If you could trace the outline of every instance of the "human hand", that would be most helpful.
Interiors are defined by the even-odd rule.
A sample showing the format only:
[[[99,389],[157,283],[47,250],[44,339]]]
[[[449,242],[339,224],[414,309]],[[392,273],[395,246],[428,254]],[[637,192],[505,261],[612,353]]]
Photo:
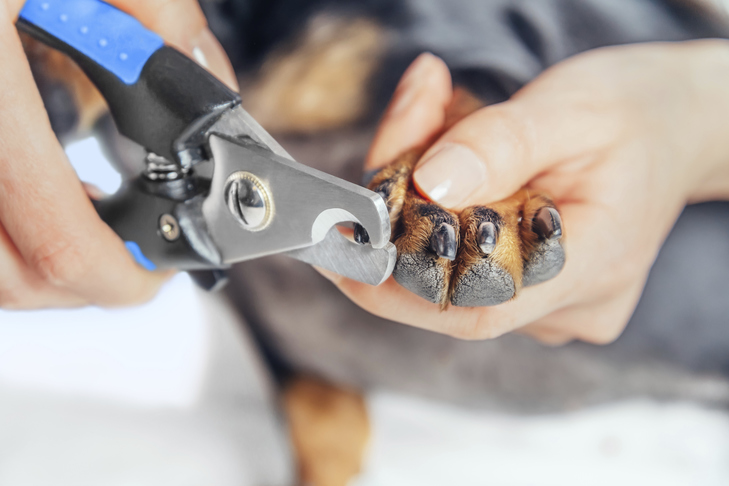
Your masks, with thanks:
[[[413,177],[416,187],[444,206],[455,210],[502,201],[523,187],[552,195],[569,234],[566,266],[554,280],[522,290],[514,300],[494,307],[468,308],[450,307],[445,311],[402,288],[392,278],[380,287],[370,287],[333,275],[327,274],[353,301],[373,313],[389,319],[467,339],[487,339],[516,329],[553,345],[576,339],[597,343],[609,343],[621,333],[633,311],[659,247],[686,203],[729,197],[728,124],[725,116],[729,103],[725,82],[729,77],[729,42],[716,40],[668,44],[650,44],[600,49],[578,56],[553,67],[514,96],[510,101],[478,110],[448,129],[422,156]],[[453,98],[449,72],[440,59],[424,54],[406,73],[386,114],[367,160],[367,169],[381,168],[411,147],[426,144],[443,130],[446,110]],[[435,156],[446,144],[459,147],[456,156]]]
[[[36,89],[15,25],[23,0],[0,0],[0,84],[3,88],[0,98],[0,258],[0,308],[12,309],[80,306],[89,304],[115,306],[139,303],[151,298],[169,274],[148,272],[139,267],[128,253],[123,243],[106,224],[101,221],[51,129],[42,101]],[[226,56],[209,30],[198,4],[193,0],[110,0],[112,4],[136,17],[149,28],[159,33],[165,40],[206,66],[232,87],[236,86],[235,77]]]

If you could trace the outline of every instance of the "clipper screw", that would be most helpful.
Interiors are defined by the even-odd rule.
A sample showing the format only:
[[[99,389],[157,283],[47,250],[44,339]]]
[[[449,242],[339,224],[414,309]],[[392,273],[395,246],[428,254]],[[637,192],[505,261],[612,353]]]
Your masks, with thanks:
[[[250,231],[258,231],[266,227],[270,221],[272,213],[272,204],[264,185],[256,176],[247,172],[236,172],[229,177],[225,189],[226,206],[241,226]]]
[[[159,229],[164,239],[171,242],[177,240],[180,235],[180,229],[179,224],[175,217],[169,214],[163,214],[159,220]]]

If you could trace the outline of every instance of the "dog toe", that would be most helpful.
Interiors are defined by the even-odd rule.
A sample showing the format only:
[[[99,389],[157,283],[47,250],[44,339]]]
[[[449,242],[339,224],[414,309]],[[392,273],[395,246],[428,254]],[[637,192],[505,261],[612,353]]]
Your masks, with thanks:
[[[529,246],[524,265],[523,286],[533,286],[549,280],[557,276],[565,265],[565,252],[562,244],[563,228],[561,217],[556,208],[542,204],[552,204],[549,202],[536,200],[536,205],[541,206],[530,211],[528,207],[526,212],[535,214],[531,219],[526,221],[522,232],[527,234],[522,239],[533,242]]]
[[[478,206],[465,209],[460,215],[460,224],[462,229],[461,246],[456,262],[452,279],[450,301],[454,306],[467,307],[490,306],[497,305],[513,298],[519,286],[522,267],[518,234],[518,203],[506,201],[490,207]]]

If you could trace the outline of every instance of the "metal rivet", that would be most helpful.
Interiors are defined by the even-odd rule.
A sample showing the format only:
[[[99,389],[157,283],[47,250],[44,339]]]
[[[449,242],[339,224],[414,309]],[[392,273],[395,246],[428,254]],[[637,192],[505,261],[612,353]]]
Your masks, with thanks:
[[[59,18],[62,22],[67,22],[68,20],[68,15],[66,14],[61,14]]]
[[[104,47],[106,47],[108,45],[108,41],[105,39],[103,38],[98,41],[99,46]]]
[[[236,172],[229,177],[226,183],[225,190],[226,205],[231,213],[244,228],[250,231],[258,231],[266,227],[270,221],[273,211],[272,203],[265,186],[256,176],[247,172]]]
[[[120,60],[124,61],[128,59],[128,54],[124,53],[119,53],[121,54],[119,56]]]
[[[180,229],[178,221],[172,215],[168,214],[163,214],[159,219],[159,229],[164,239],[168,241],[174,241],[178,239],[180,235]]]
[[[81,34],[87,34],[89,30],[90,29],[86,26],[82,26],[79,30],[80,30]]]

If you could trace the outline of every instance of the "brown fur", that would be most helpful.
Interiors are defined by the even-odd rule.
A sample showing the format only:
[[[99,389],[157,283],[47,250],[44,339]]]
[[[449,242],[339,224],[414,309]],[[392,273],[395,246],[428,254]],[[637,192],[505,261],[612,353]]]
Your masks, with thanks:
[[[254,80],[244,80],[244,106],[266,129],[279,133],[289,132],[308,133],[336,128],[358,121],[368,111],[370,100],[368,95],[367,84],[379,65],[387,42],[387,32],[375,23],[361,18],[349,19],[328,15],[319,15],[311,20],[304,33],[296,39],[294,44],[275,51],[267,60]]]
[[[370,426],[365,403],[360,393],[328,384],[309,378],[297,378],[287,386],[284,392],[284,404],[287,415],[300,473],[299,480],[302,485],[315,486],[345,486],[360,470],[364,454],[370,435]]]
[[[386,201],[392,226],[392,234],[394,235],[396,230],[395,226],[400,217],[410,184],[410,179],[413,169],[419,158],[422,152],[414,150],[406,152],[393,162],[378,172],[367,187],[375,191],[382,183],[391,182],[390,190]]]

